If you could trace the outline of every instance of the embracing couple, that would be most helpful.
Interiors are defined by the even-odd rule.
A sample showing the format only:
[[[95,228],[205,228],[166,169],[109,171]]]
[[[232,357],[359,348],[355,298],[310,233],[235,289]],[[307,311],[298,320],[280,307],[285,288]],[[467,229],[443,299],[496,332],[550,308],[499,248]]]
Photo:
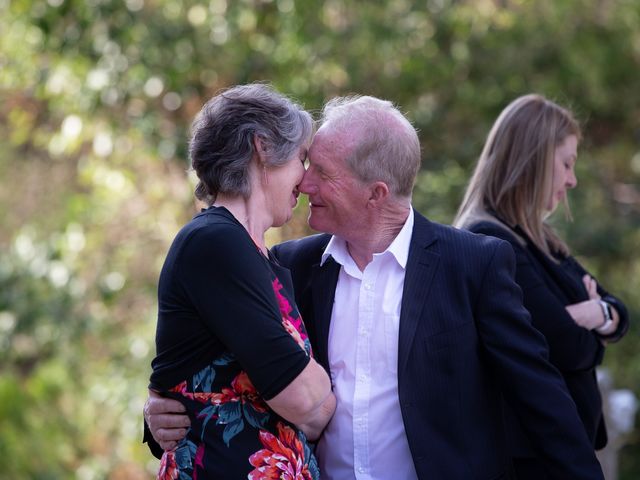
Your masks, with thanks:
[[[158,478],[345,479],[495,479],[510,478],[603,479],[591,434],[562,374],[550,361],[547,342],[523,304],[523,292],[516,280],[516,255],[511,242],[431,222],[411,207],[412,191],[422,158],[416,129],[392,103],[365,95],[334,99],[325,105],[317,133],[309,113],[265,84],[232,87],[211,98],[193,122],[189,156],[199,180],[195,195],[209,205],[178,233],[168,253],[159,281],[159,313],[149,399],[145,407],[146,439],[162,461]],[[627,329],[626,309],[618,300],[605,294],[585,272],[585,298],[570,302],[598,305],[590,325],[578,325],[603,349],[604,339],[617,340]],[[309,227],[323,233],[266,249],[265,232],[290,220],[300,192],[309,196]],[[571,132],[556,140],[543,162],[552,164],[568,139],[579,135]],[[525,438],[529,450],[514,452],[510,431]],[[529,96],[532,104],[568,113],[540,96]],[[601,302],[609,307],[610,323],[601,325]]]

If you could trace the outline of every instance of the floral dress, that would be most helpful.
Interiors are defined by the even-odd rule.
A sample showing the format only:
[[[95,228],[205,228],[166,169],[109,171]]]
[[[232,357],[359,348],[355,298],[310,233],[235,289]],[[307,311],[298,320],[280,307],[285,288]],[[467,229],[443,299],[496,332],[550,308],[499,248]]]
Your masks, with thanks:
[[[187,435],[174,450],[164,453],[157,479],[298,479],[311,480],[320,479],[317,463],[304,434],[269,408],[265,401],[280,393],[307,365],[312,354],[305,328],[294,302],[289,272],[271,258],[265,258],[256,248],[246,231],[225,208],[210,208],[197,216],[181,230],[170,249],[160,277],[158,326],[156,334],[157,356],[153,361],[150,387],[182,402],[191,420]]]

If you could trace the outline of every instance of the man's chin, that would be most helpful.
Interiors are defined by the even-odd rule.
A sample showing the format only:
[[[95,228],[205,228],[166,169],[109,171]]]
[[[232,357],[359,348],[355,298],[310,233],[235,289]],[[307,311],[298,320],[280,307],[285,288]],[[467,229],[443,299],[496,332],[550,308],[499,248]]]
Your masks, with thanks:
[[[311,213],[310,214],[308,218],[308,223],[309,227],[315,231],[322,232],[323,232],[322,225],[314,215],[315,214]]]

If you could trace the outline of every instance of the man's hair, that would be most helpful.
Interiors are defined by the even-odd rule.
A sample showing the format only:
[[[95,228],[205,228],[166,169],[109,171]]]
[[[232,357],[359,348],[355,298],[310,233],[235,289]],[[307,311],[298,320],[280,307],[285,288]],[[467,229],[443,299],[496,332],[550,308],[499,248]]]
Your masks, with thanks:
[[[212,97],[203,107],[194,120],[189,148],[191,164],[200,180],[194,192],[197,198],[211,204],[219,193],[247,196],[251,194],[249,166],[255,153],[254,139],[259,139],[266,152],[266,165],[271,166],[283,165],[300,146],[309,141],[313,132],[313,121],[308,112],[269,86],[257,83],[229,88]]]
[[[549,245],[556,251],[568,252],[567,247],[544,221],[547,214],[546,207],[552,190],[555,150],[567,137],[574,135],[580,140],[580,127],[571,112],[540,95],[530,94],[515,99],[500,114],[489,133],[486,142],[468,186],[455,221],[456,226],[468,226],[474,218],[484,212],[493,213],[512,226],[519,225],[541,250],[549,254]],[[569,215],[568,205],[565,198],[566,211]]]
[[[333,131],[349,132],[354,135],[355,143],[350,154],[345,160],[347,165],[359,179],[366,182],[375,181],[384,181],[394,196],[410,198],[421,160],[420,144],[416,130],[407,119],[391,102],[367,96],[336,97],[324,106],[321,122]]]

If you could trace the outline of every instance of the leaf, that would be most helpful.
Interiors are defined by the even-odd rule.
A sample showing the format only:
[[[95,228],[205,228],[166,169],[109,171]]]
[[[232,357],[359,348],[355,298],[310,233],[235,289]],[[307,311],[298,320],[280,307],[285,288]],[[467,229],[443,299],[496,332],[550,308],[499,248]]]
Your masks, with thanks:
[[[219,406],[210,406],[203,409],[198,416],[198,418],[204,418],[202,426],[201,439],[204,439],[204,434],[206,426],[209,421],[217,412]]]
[[[233,401],[235,402],[230,402],[220,405],[218,411],[219,418],[218,419],[217,424],[228,424],[242,418],[241,406],[241,402]]]
[[[226,425],[223,434],[223,439],[226,445],[229,446],[229,441],[244,429],[244,423],[242,419],[238,419]]]
[[[244,416],[248,423],[252,426],[259,429],[265,426],[270,416],[269,412],[260,412],[254,409],[251,404],[246,404],[243,409]]]
[[[202,370],[194,375],[193,380],[193,391],[207,392],[211,392],[212,384],[215,378],[215,370],[210,366],[208,366]]]
[[[190,447],[187,441],[187,444],[181,446],[176,449],[174,453],[175,457],[176,463],[181,469],[187,469],[191,470],[193,468],[192,463],[192,456],[190,451]]]
[[[213,360],[212,364],[215,365],[227,365],[235,361],[236,360],[234,355],[230,353],[225,353],[220,357],[214,360]]]

